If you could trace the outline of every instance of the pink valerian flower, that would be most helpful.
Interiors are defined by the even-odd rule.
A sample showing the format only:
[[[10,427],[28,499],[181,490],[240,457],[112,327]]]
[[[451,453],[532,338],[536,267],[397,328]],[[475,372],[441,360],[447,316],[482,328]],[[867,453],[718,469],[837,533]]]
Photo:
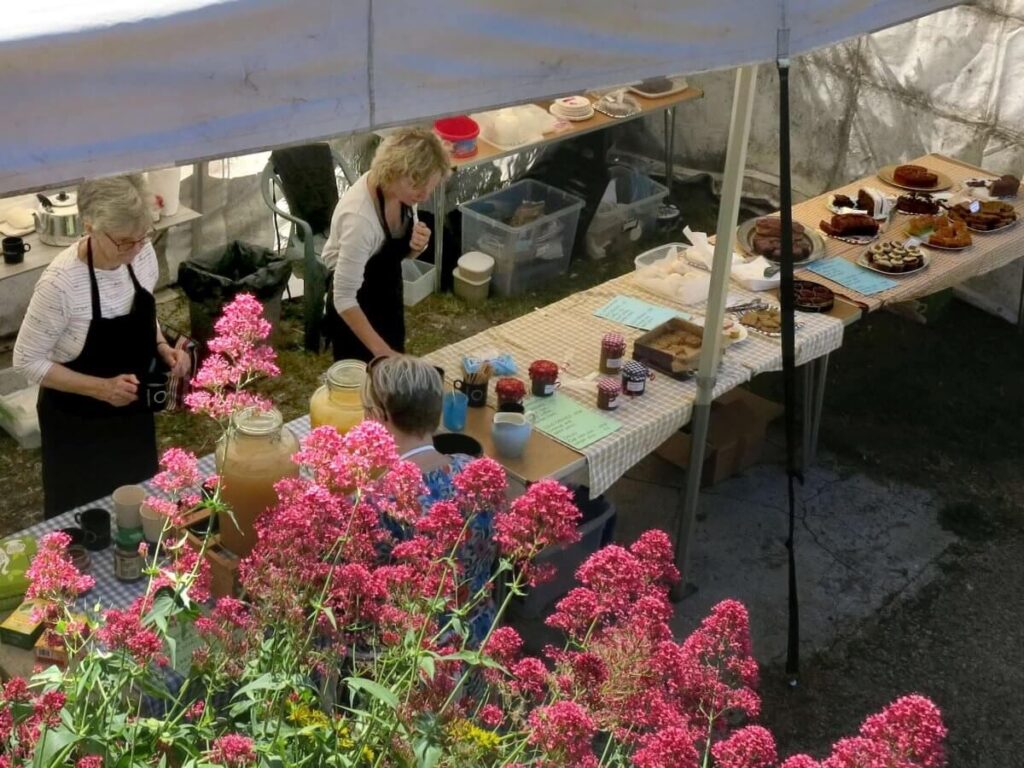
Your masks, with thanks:
[[[522,651],[523,641],[520,635],[513,627],[503,626],[494,629],[484,645],[482,652],[504,667],[508,668],[519,658]]]
[[[758,726],[748,726],[734,731],[729,737],[712,745],[712,754],[715,759],[717,768],[771,768],[777,761],[776,743],[772,735],[766,728]]]
[[[82,594],[92,588],[96,582],[92,577],[81,574],[74,565],[66,550],[71,541],[68,535],[59,531],[45,534],[40,541],[38,550],[26,572],[26,576],[30,583],[26,595],[30,599],[38,598],[49,601],[51,605],[70,605]]]
[[[581,514],[575,505],[570,491],[553,480],[541,480],[528,488],[525,494],[514,500],[508,509],[496,514],[494,524],[495,532],[494,539],[498,544],[501,552],[512,560],[529,576],[530,561],[543,549],[549,545],[572,543],[579,540],[577,525]]]
[[[158,634],[142,625],[141,616],[145,611],[148,603],[140,597],[126,610],[109,609],[105,612],[103,625],[97,631],[98,639],[112,651],[125,651],[140,665],[154,663],[165,665],[168,659],[162,654],[163,642]]]
[[[808,755],[804,754],[798,754],[788,758],[781,764],[780,768],[821,768],[821,763]]]
[[[637,750],[631,755],[631,763],[636,768],[697,768],[700,760],[694,741],[694,737],[688,729],[680,727],[670,727],[644,735],[640,738]]]
[[[75,765],[75,768],[103,768],[103,757],[96,755],[91,755],[79,759]]]
[[[480,458],[469,463],[455,476],[453,483],[460,501],[468,507],[467,511],[492,510],[501,508],[506,501],[507,481],[505,472],[501,465],[489,458]]]
[[[205,712],[205,700],[199,699],[192,704],[188,709],[186,713],[186,718],[194,722],[200,720],[203,716]]]
[[[215,323],[216,336],[208,343],[210,353],[192,380],[193,391],[186,396],[186,405],[195,412],[205,413],[220,422],[226,421],[235,412],[249,406],[263,411],[270,407],[270,401],[244,391],[245,387],[260,377],[277,376],[280,372],[275,362],[275,353],[265,342],[271,332],[271,326],[263,317],[263,309],[259,302],[250,294],[240,294],[224,308],[223,314]]]
[[[200,482],[201,477],[198,467],[198,459],[191,453],[176,447],[172,447],[164,451],[160,459],[162,471],[153,478],[153,485],[168,494],[177,494],[186,489],[191,489]]]
[[[664,531],[653,529],[644,532],[629,548],[644,571],[646,579],[653,584],[659,584],[670,587],[676,584],[680,578],[680,574],[674,563],[674,549],[670,538]]]
[[[595,731],[595,725],[585,709],[574,701],[560,701],[548,706],[538,707],[531,712],[528,719],[533,730],[528,741],[543,750],[547,759],[545,765],[573,768],[596,768],[598,761],[593,752],[592,741]]]
[[[894,763],[892,752],[885,743],[864,737],[853,737],[839,740],[833,747],[832,754],[821,763],[821,768],[889,768],[893,766],[912,766],[912,763]]]
[[[231,733],[215,739],[207,756],[209,761],[225,768],[245,768],[256,763],[257,757],[252,740],[237,733]]]
[[[414,463],[406,461],[399,461],[386,472],[375,485],[367,499],[381,514],[404,526],[411,526],[416,523],[422,512],[420,500],[426,492],[421,469]]]
[[[899,698],[880,712],[867,718],[860,730],[860,735],[887,744],[894,758],[921,768],[940,768],[946,764],[944,742],[948,733],[937,706],[928,698],[918,695],[910,695]]]
[[[513,664],[511,668],[512,679],[510,683],[510,687],[514,694],[518,696],[540,699],[545,695],[549,676],[549,672],[543,661],[534,657],[526,657]]]
[[[501,708],[493,704],[488,704],[481,708],[479,715],[480,720],[486,727],[494,729],[500,726],[504,719],[504,713]]]

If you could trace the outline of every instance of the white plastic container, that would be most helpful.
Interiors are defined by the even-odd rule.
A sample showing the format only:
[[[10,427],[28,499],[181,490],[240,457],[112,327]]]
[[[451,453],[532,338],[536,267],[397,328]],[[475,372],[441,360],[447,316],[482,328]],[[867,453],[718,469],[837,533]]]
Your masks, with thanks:
[[[686,244],[676,242],[659,246],[644,252],[635,257],[634,262],[636,271],[644,267],[649,266],[669,256],[674,248],[679,255],[683,255],[690,246]]]
[[[478,251],[472,251],[462,255],[457,262],[458,267],[463,277],[468,280],[472,280],[476,281],[488,279],[492,276],[495,264],[494,258],[488,254]]]
[[[38,396],[38,386],[29,384],[18,372],[11,368],[0,371],[0,426],[11,435],[22,449],[34,449],[40,447],[41,437],[36,408],[36,403]]]
[[[667,188],[634,169],[623,166],[615,166],[609,169],[609,175],[615,191],[614,201],[601,201],[586,233],[586,246],[588,257],[596,259],[631,251],[631,244],[646,235],[652,234],[656,230],[658,209],[662,201],[668,194]]]
[[[165,217],[172,216],[178,213],[181,181],[181,168],[175,167],[166,169],[151,171],[147,173],[147,183],[152,194],[159,197],[162,202],[160,214]]]
[[[567,272],[575,241],[579,213],[585,204],[580,198],[535,180],[530,179],[517,182],[505,188],[459,206],[463,215],[462,230],[462,252],[481,250],[495,259],[492,281],[496,295],[516,295],[543,285]],[[508,223],[523,202],[543,202],[543,215],[525,224],[514,226]]]
[[[434,264],[414,259],[406,259],[402,261],[403,284],[403,304],[408,307],[414,306],[431,294],[434,286]]]
[[[482,280],[471,280],[466,278],[462,273],[460,268],[456,267],[453,271],[454,281],[454,293],[469,304],[476,305],[483,303],[488,297],[490,288],[491,278],[489,277]]]

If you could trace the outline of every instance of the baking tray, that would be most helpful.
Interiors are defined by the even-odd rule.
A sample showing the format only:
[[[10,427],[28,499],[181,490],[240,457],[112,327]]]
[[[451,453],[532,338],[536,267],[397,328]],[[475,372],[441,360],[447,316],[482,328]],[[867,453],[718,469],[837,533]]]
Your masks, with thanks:
[[[703,327],[677,317],[668,320],[635,340],[633,350],[633,358],[658,371],[678,380],[685,380],[691,377],[699,366],[700,347],[696,349],[693,354],[687,357],[676,356],[652,346],[653,342],[664,333],[676,330],[682,330],[703,338]]]

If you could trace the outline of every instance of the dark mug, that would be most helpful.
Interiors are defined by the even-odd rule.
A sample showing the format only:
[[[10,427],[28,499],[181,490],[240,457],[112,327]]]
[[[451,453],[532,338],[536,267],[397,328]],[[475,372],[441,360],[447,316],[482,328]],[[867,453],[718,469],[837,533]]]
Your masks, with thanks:
[[[75,522],[85,531],[86,537],[85,545],[87,549],[94,551],[100,551],[111,545],[111,516],[109,512],[100,508],[90,508],[74,515]]]
[[[525,412],[525,406],[520,402],[504,402],[499,404],[498,412],[504,412],[524,414]]]
[[[483,407],[486,405],[488,382],[478,383],[468,383],[463,380],[456,380],[453,384],[454,388],[467,396],[469,407]]]
[[[4,237],[2,243],[4,262],[7,264],[18,264],[23,261],[25,253],[31,250],[31,245],[24,242],[21,237]]]

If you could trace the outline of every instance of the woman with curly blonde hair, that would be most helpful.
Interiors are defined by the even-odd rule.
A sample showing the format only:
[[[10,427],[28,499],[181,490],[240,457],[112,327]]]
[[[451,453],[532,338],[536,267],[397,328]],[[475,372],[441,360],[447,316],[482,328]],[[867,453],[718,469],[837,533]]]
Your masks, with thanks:
[[[449,156],[438,137],[425,128],[403,128],[387,136],[378,149],[369,171],[343,194],[333,214],[329,237],[321,255],[328,269],[333,269],[333,300],[328,302],[327,319],[335,359],[357,359],[368,361],[375,357],[403,352],[405,343],[402,265],[404,258],[416,258],[427,249],[431,240],[431,229],[412,214],[412,207],[427,200],[438,183],[443,183],[450,170]]]

